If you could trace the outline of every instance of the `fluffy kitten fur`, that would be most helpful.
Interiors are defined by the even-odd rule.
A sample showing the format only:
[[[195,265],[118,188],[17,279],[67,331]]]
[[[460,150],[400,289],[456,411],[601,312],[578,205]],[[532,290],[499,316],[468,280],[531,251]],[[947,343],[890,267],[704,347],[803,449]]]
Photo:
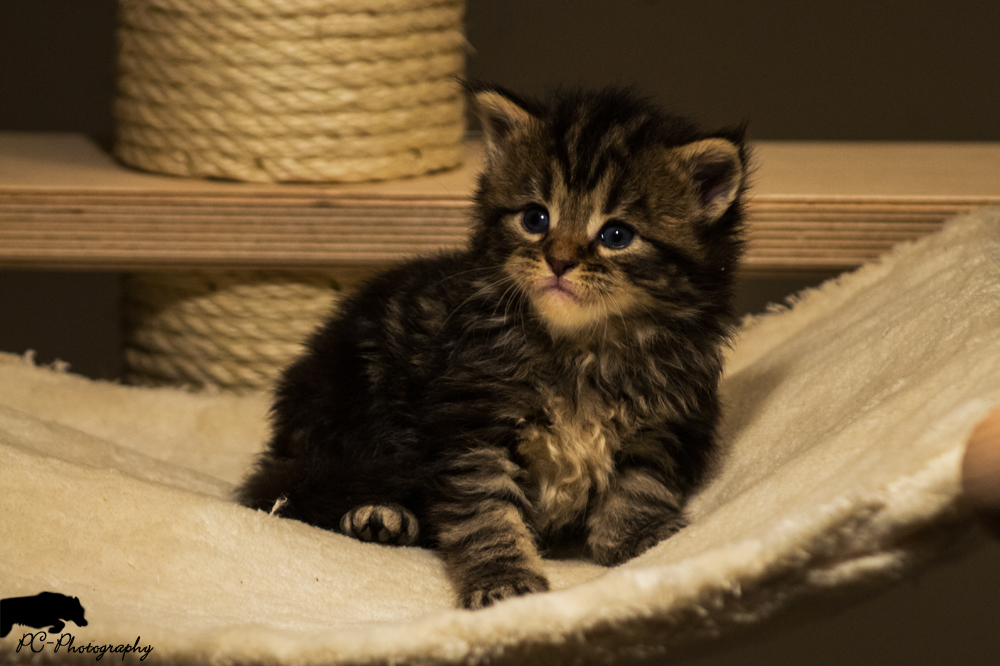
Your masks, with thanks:
[[[703,477],[713,447],[719,411],[716,389],[729,328],[733,275],[740,253],[746,159],[741,130],[708,133],[621,90],[557,93],[546,102],[524,99],[497,88],[481,88],[474,95],[485,132],[486,159],[475,196],[474,227],[468,250],[409,262],[379,276],[352,295],[310,341],[305,355],[286,370],[276,390],[271,443],[238,492],[243,505],[268,510],[283,498],[278,514],[369,541],[434,546],[441,551],[465,607],[478,609],[510,596],[547,590],[538,548],[576,537],[595,561],[610,566],[632,558],[684,526],[684,502]]]

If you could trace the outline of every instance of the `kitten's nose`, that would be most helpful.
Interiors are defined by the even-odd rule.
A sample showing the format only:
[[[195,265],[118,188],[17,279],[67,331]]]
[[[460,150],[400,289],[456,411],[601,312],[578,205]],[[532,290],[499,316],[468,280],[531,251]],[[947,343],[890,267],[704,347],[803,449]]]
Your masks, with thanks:
[[[546,256],[546,261],[555,276],[560,277],[569,271],[579,263],[569,259],[559,259],[548,256]]]

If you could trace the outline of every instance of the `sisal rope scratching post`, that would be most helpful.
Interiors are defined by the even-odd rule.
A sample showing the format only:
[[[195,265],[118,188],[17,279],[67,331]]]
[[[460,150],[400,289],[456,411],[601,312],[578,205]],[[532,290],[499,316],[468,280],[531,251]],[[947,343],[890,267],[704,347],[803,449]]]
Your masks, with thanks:
[[[119,18],[119,75],[115,111],[117,123],[116,155],[125,163],[145,170],[182,176],[211,177],[260,182],[319,181],[365,181],[413,176],[460,164],[464,126],[464,102],[455,78],[464,71],[463,2],[454,0],[121,0]]]
[[[464,69],[463,0],[120,0],[116,156],[127,165],[158,173],[259,182],[350,182],[402,178],[460,165],[465,103],[457,81]],[[348,276],[311,273],[218,272],[142,274],[126,278],[126,359],[132,383],[207,386],[239,391],[266,388],[299,350],[303,339],[327,313]]]
[[[297,272],[221,271],[217,272],[153,273],[128,275],[125,282],[126,356],[130,383],[144,385],[184,385],[197,388],[212,387],[241,392],[268,388],[284,367],[300,353],[303,341],[331,311],[343,290],[360,276]]]

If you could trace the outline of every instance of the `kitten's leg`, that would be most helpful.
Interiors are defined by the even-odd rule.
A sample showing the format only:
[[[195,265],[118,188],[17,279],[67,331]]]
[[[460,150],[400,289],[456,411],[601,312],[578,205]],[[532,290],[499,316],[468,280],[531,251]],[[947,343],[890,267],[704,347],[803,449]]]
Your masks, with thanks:
[[[416,516],[404,507],[397,504],[368,504],[355,507],[345,513],[340,522],[340,532],[362,541],[375,542],[405,546],[412,545],[417,539],[419,528]]]
[[[652,471],[638,467],[624,469],[614,481],[609,489],[598,497],[587,518],[587,544],[595,561],[606,566],[616,565],[636,556],[677,532],[686,524],[682,514],[683,496],[679,491],[672,490],[659,479]]]
[[[531,512],[530,502],[515,479],[523,472],[510,458],[506,450],[498,448],[481,448],[463,454],[450,464],[442,481],[439,498],[433,514],[434,526],[447,567],[457,585],[462,606],[478,610],[508,597],[549,590],[549,584],[542,571],[534,536],[523,518]]]

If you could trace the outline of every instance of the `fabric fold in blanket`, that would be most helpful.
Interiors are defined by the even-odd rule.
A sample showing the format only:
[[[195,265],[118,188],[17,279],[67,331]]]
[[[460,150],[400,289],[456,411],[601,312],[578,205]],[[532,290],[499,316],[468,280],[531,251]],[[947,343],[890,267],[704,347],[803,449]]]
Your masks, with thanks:
[[[152,646],[148,661],[286,664],[604,663],[609,660],[664,655],[768,621],[790,606],[831,595],[863,595],[928,566],[962,539],[972,521],[960,498],[959,469],[965,441],[977,422],[1000,403],[1000,210],[982,210],[949,222],[941,232],[898,248],[885,258],[796,297],[791,304],[745,322],[728,356],[724,382],[723,454],[711,480],[690,504],[691,526],[636,559],[612,570],[575,559],[545,562],[555,591],[507,601],[480,612],[459,611],[441,562],[433,551],[368,544],[234,504],[229,495],[267,435],[267,397],[196,394],[175,390],[124,387],[35,366],[28,357],[0,356],[0,597],[20,597],[50,591],[80,598],[88,626],[65,623],[75,645]],[[15,650],[24,633],[38,630],[18,624],[0,643],[0,662],[56,659],[91,663],[94,653]]]

